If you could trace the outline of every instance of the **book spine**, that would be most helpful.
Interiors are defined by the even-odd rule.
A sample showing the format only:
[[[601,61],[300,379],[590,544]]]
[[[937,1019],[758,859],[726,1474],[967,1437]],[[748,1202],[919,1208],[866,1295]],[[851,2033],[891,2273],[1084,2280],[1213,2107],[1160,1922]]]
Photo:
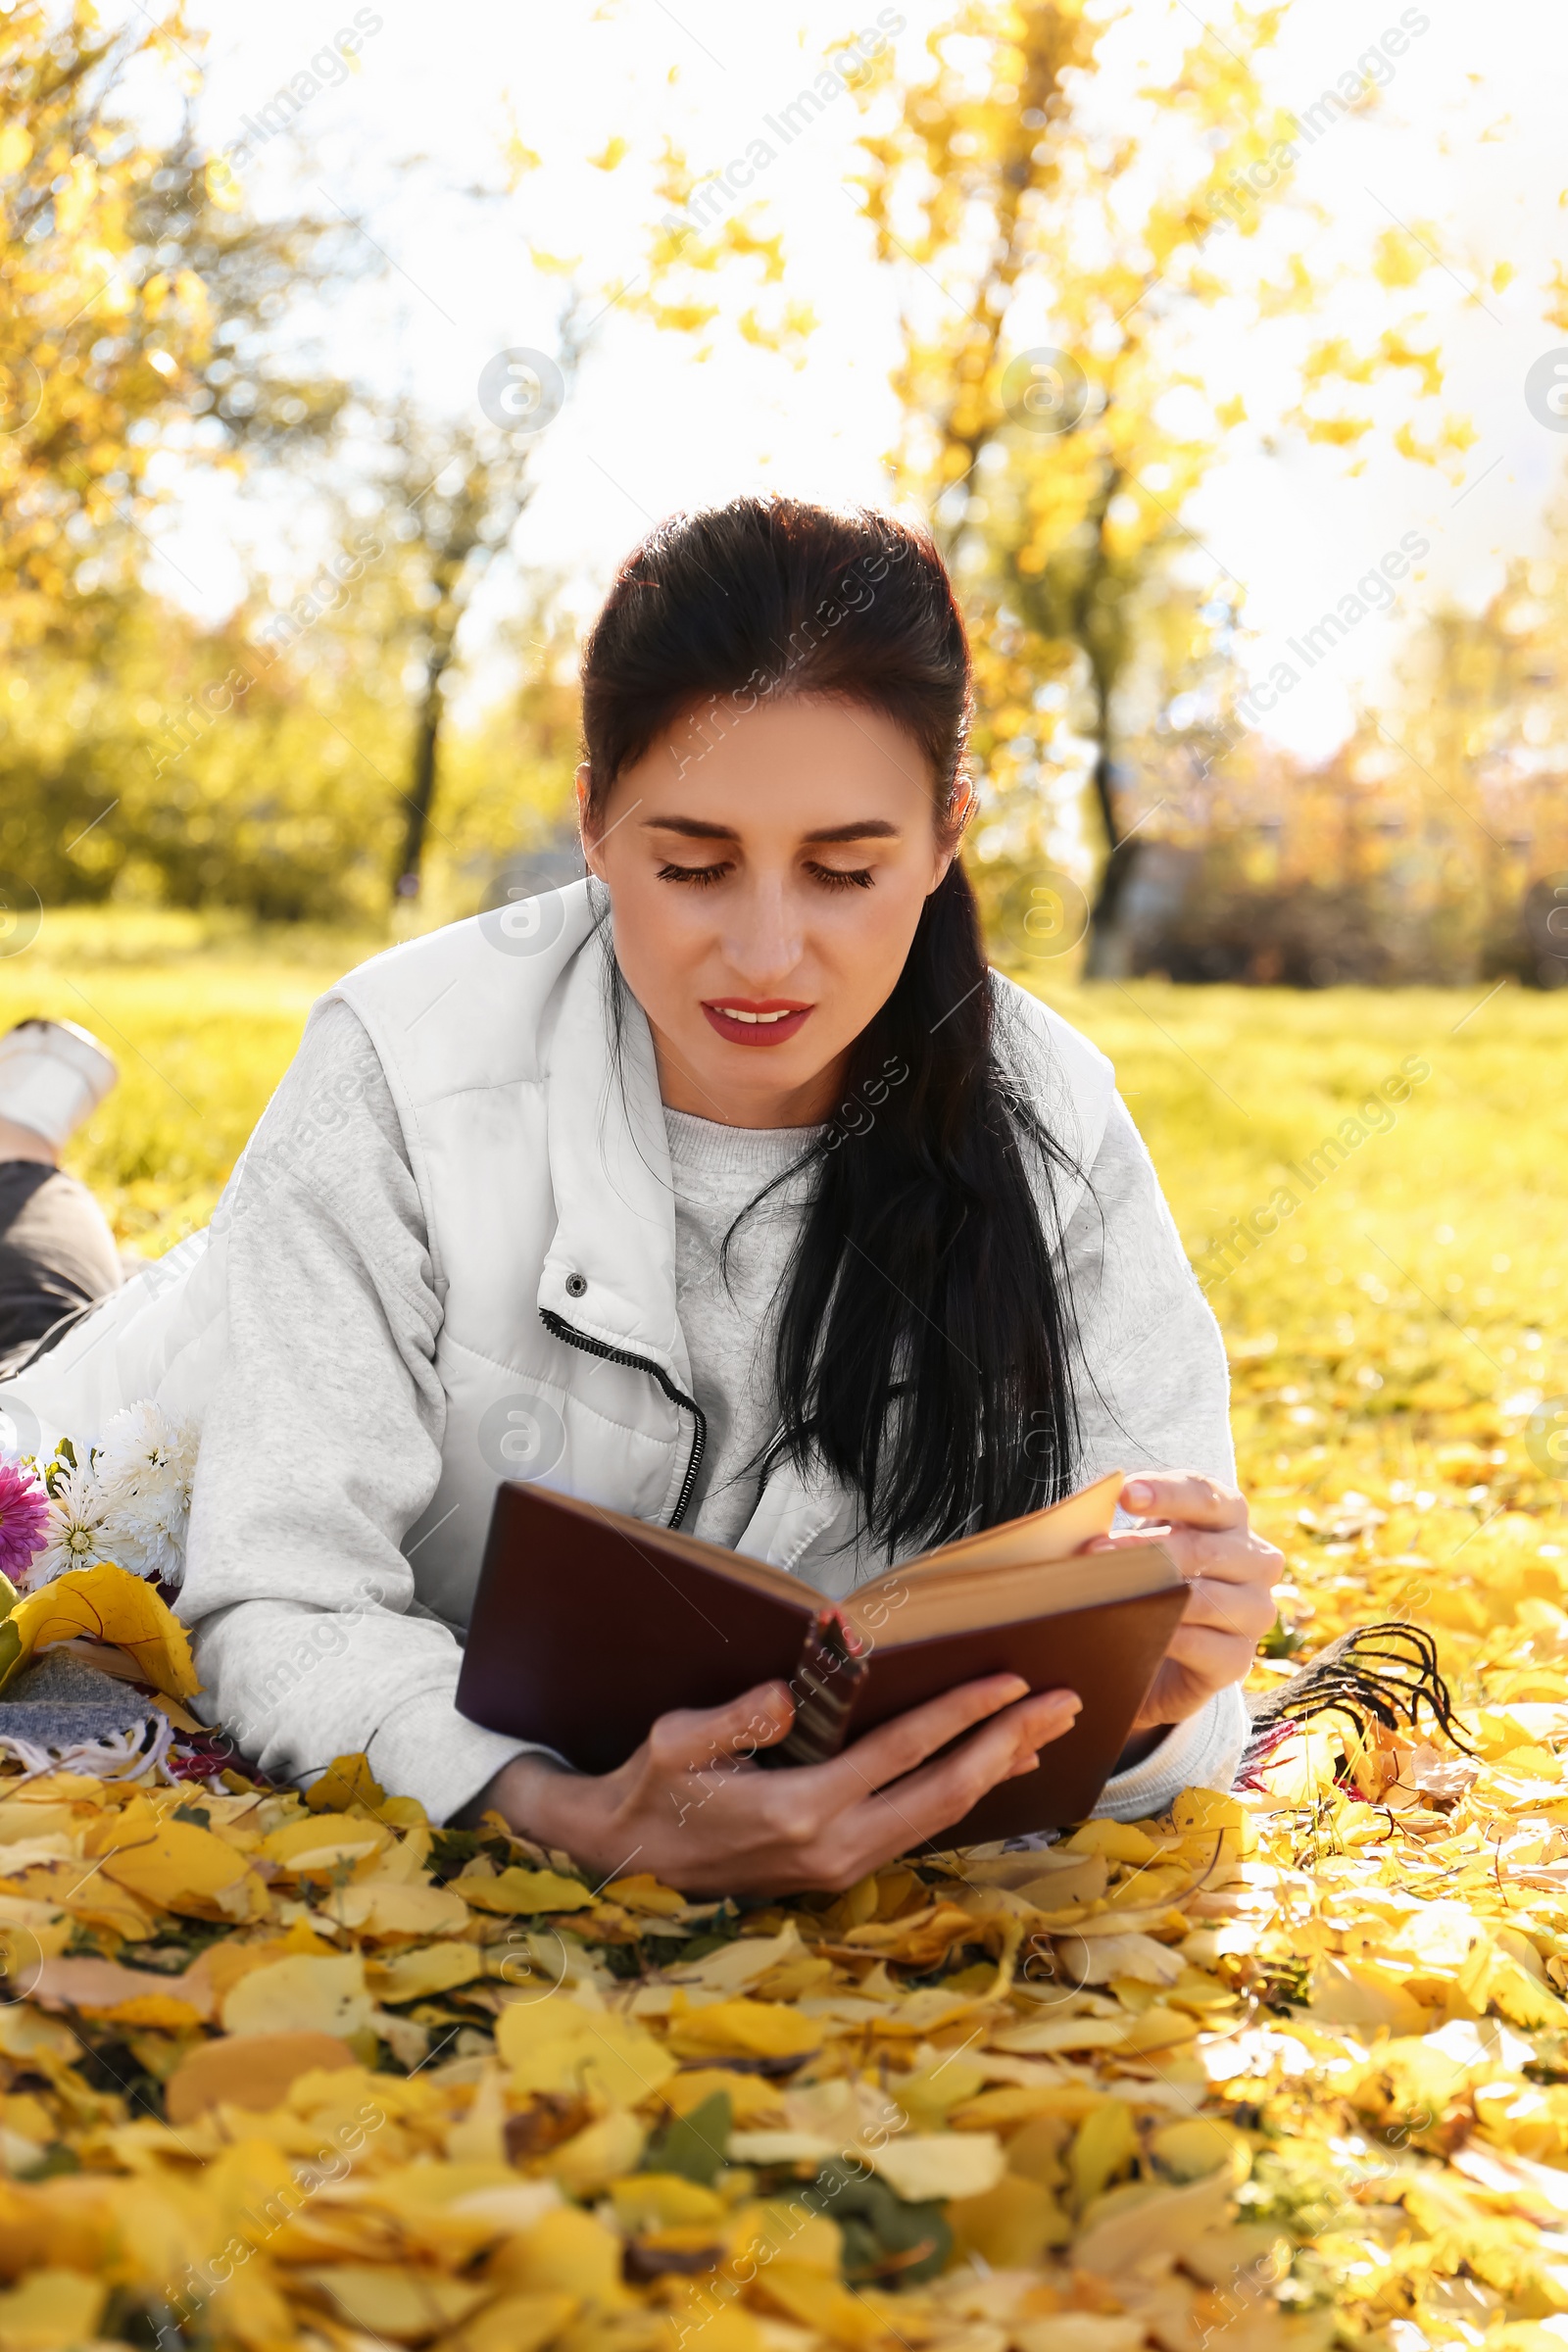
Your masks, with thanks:
[[[783,1741],[758,1752],[758,1763],[769,1765],[814,1765],[830,1760],[842,1750],[855,1700],[869,1669],[857,1634],[837,1609],[824,1609],[813,1619],[799,1664],[789,1686],[795,1705],[795,1723]]]

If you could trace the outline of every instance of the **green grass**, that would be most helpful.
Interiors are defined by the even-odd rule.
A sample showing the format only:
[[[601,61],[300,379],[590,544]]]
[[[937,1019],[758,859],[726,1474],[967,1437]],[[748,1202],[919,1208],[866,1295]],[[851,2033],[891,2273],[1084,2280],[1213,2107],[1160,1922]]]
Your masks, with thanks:
[[[98,1035],[121,1063],[121,1082],[71,1148],[67,1162],[100,1197],[122,1243],[154,1256],[206,1221],[232,1165],[297,1046],[311,1003],[344,971],[383,944],[374,938],[242,924],[221,918],[169,914],[122,914],[76,908],[47,912],[34,942],[0,962],[0,1028],[35,1013],[75,1020]]]
[[[1560,1081],[1568,1039],[1568,999],[1520,992],[1179,990],[1160,983],[1066,985],[1048,972],[1042,993],[1111,1055],[1194,1259],[1290,1181],[1301,1205],[1208,1291],[1232,1350],[1242,1474],[1273,1533],[1291,1544],[1304,1602],[1332,1619],[1385,1586],[1374,1566],[1440,1564],[1488,1526],[1463,1565],[1482,1574],[1501,1533],[1531,1551],[1560,1533],[1562,1488],[1528,1429],[1529,1398],[1567,1393],[1568,1106]],[[154,1254],[202,1222],[297,1043],[312,1000],[381,941],[338,933],[253,927],[218,917],[49,912],[34,942],[0,962],[0,1024],[39,1011],[81,1020],[120,1056],[122,1082],[73,1147],[69,1163],[100,1193],[124,1243]],[[1431,1074],[1313,1190],[1289,1173],[1412,1055]],[[1390,1512],[1377,1542],[1302,1547],[1299,1512],[1336,1504],[1348,1489]]]

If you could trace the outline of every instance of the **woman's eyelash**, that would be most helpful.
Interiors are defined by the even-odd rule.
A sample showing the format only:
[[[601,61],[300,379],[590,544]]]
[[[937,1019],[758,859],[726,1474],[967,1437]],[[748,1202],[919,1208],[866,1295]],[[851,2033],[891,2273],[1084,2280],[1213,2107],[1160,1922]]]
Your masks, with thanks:
[[[700,887],[715,884],[732,869],[726,860],[710,865],[693,867],[670,863],[662,864],[658,871],[658,878],[664,881],[695,884]],[[813,878],[828,888],[870,888],[875,878],[870,869],[832,869],[811,861],[806,869]]]

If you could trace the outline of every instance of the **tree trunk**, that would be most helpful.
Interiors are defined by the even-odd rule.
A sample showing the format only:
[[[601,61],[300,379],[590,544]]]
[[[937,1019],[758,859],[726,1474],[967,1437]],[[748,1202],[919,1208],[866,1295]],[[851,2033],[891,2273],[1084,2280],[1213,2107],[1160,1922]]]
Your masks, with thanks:
[[[406,796],[408,811],[404,844],[394,893],[396,899],[415,900],[419,896],[422,854],[435,785],[439,740],[444,712],[442,683],[451,649],[443,649],[431,655],[416,721],[410,792]]]
[[[1098,732],[1099,748],[1092,779],[1105,836],[1106,853],[1092,912],[1084,973],[1087,978],[1114,978],[1122,976],[1127,965],[1127,943],[1121,930],[1120,912],[1137,855],[1137,846],[1123,838],[1115,803],[1113,759],[1110,745],[1106,707],[1108,699],[1102,681],[1096,680],[1100,708]]]

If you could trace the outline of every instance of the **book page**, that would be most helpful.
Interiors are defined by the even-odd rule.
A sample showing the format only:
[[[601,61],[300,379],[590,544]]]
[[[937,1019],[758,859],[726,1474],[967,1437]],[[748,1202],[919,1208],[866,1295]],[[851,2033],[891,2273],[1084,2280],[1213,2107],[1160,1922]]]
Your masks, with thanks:
[[[842,1602],[843,1614],[869,1646],[893,1646],[985,1626],[1022,1622],[1157,1592],[1182,1583],[1179,1572],[1157,1542],[1118,1550],[1099,1551],[1056,1561],[1035,1559],[978,1571],[961,1564],[917,1573],[895,1570]]]
[[[927,1578],[958,1569],[970,1575],[996,1568],[1032,1567],[1070,1557],[1097,1536],[1109,1533],[1125,1472],[1113,1471],[1055,1504],[938,1547],[893,1569],[861,1591],[867,1601],[883,1587],[906,1591]]]

